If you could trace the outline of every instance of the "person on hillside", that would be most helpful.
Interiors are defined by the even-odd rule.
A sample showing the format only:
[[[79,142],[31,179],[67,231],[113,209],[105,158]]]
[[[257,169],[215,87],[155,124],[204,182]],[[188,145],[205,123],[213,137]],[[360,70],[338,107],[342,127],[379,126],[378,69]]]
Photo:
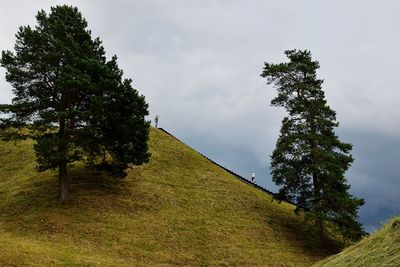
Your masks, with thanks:
[[[255,180],[255,173],[253,169],[251,175],[251,177],[252,175],[251,180],[254,184]]]
[[[154,122],[155,120],[155,127],[158,128],[159,115],[156,115],[155,118]]]

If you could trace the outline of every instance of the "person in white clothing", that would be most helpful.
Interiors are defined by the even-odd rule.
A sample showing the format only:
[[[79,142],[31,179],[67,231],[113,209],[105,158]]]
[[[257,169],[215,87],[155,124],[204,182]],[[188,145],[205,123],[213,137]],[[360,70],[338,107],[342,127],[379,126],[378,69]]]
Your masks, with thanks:
[[[158,128],[159,115],[156,115],[155,118],[154,122],[155,120],[155,127]]]
[[[250,175],[252,175],[251,180],[253,182],[255,182],[255,175],[254,170],[252,170],[252,174]]]

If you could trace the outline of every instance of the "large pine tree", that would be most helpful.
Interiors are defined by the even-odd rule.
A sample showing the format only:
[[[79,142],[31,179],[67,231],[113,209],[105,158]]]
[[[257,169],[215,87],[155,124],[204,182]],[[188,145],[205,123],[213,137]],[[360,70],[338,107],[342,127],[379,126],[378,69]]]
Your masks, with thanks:
[[[274,64],[265,63],[261,76],[267,78],[268,84],[273,84],[279,93],[271,102],[271,106],[284,107],[289,115],[283,119],[279,137],[271,157],[271,173],[274,182],[281,187],[277,197],[282,200],[286,199],[297,202],[298,206],[307,209],[315,222],[321,239],[324,233],[324,222],[329,221],[345,236],[353,240],[359,239],[364,233],[361,225],[357,220],[357,213],[360,206],[364,204],[364,200],[351,196],[348,192],[350,187],[346,182],[344,174],[353,161],[351,154],[352,145],[340,141],[333,129],[339,125],[336,119],[336,113],[327,104],[322,87],[323,80],[317,78],[316,70],[320,68],[318,61],[312,60],[310,51],[291,50],[284,52],[290,61],[286,63]]]
[[[143,96],[131,86],[131,81],[122,78],[123,74],[117,64],[115,55],[109,62],[105,56],[105,52],[100,40],[92,38],[86,21],[76,7],[64,6],[51,7],[51,12],[39,11],[36,17],[38,25],[33,28],[29,26],[21,27],[16,35],[15,52],[3,51],[0,62],[6,70],[6,78],[13,88],[14,97],[11,104],[1,105],[0,110],[3,114],[0,125],[3,129],[1,133],[3,138],[33,138],[36,142],[34,146],[39,170],[58,169],[59,175],[59,198],[63,203],[68,197],[68,181],[67,168],[70,163],[83,159],[92,164],[98,163],[100,158],[106,159],[112,157],[112,170],[117,169],[120,175],[129,163],[138,164],[148,161],[149,156],[147,142],[150,123],[144,119],[148,112],[148,106]]]

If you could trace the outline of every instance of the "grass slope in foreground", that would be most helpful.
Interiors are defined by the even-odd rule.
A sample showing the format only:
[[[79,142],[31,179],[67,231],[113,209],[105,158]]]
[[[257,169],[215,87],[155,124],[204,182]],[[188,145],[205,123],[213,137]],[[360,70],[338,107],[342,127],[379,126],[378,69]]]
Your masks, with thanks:
[[[377,267],[375,266],[386,267],[393,267],[400,266],[400,216],[391,220],[383,226],[383,228],[374,233],[370,236],[365,238],[358,243],[346,249],[340,253],[328,258],[314,266],[320,266],[328,267],[330,266],[341,267],[352,266],[350,267],[366,266]]]
[[[310,266],[330,253],[311,250],[309,236],[300,218],[295,216],[291,204],[271,202],[271,197],[239,181],[207,160],[190,148],[159,130],[152,129],[150,144],[152,156],[150,163],[132,169],[125,179],[119,180],[98,172],[88,170],[78,163],[70,169],[70,201],[64,206],[57,203],[57,175],[56,171],[36,172],[32,141],[0,143],[0,266],[46,266],[50,265],[117,266],[164,266],[175,265],[198,266]]]

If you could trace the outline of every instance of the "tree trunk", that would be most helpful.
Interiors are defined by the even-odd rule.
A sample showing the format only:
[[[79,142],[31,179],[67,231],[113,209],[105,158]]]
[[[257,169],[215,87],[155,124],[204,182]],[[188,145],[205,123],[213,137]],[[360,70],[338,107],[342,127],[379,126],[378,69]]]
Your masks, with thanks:
[[[59,200],[61,203],[65,203],[68,199],[68,185],[67,164],[66,155],[67,151],[66,147],[65,126],[65,119],[61,117],[60,121],[59,136],[58,143],[58,147],[59,161],[58,165],[59,171]]]
[[[318,233],[318,240],[319,244],[322,244],[324,239],[324,230],[323,213],[321,205],[322,205],[321,200],[322,202],[321,193],[321,185],[319,179],[320,179],[317,173],[315,171],[312,175],[313,179],[314,191],[314,212],[316,216],[316,225]],[[317,145],[314,141],[312,144],[312,159],[314,164],[317,159],[316,154],[315,152],[317,148]]]
[[[312,179],[313,177],[314,193],[314,211],[316,215],[316,225],[318,229],[319,241],[322,242],[323,240],[324,230],[323,217],[321,203],[322,199],[321,194],[321,178],[318,173],[316,169],[316,165],[318,161],[317,151],[318,149],[318,141],[316,140],[317,128],[316,130],[315,114],[312,108],[309,111],[310,115],[310,119],[311,133],[312,134],[311,141],[311,156],[313,168]]]
[[[65,203],[68,199],[68,182],[67,169],[67,165],[65,161],[62,164],[60,161],[59,168],[59,200],[61,203]]]

